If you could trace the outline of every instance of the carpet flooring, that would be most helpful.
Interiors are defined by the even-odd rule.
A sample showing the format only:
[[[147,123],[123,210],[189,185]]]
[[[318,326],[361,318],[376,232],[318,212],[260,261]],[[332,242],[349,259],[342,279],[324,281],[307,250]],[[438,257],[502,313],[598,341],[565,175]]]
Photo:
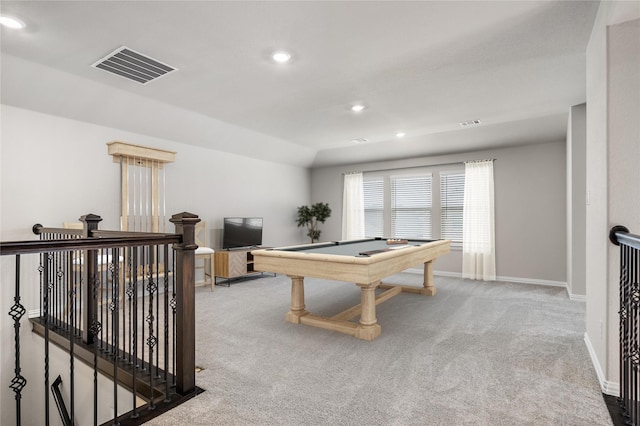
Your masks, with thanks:
[[[437,276],[435,280],[437,295],[432,297],[403,293],[378,306],[377,316],[382,328],[382,336],[370,342],[318,328],[285,322],[290,300],[290,281],[286,276],[266,277],[233,283],[232,287],[198,288],[196,295],[196,364],[204,369],[196,375],[197,385],[207,391],[175,409],[150,421],[148,425],[568,425],[612,425],[584,340],[585,303],[570,301],[563,288],[511,283],[480,282]],[[306,309],[315,314],[331,316],[359,303],[360,289],[353,284],[317,279],[305,279]],[[421,275],[402,272],[384,281],[421,286]]]

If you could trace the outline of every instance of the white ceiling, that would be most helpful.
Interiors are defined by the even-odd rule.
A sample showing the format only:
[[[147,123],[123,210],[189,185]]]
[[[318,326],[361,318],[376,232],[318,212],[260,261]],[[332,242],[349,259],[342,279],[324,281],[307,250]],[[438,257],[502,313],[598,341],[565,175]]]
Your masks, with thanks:
[[[385,1],[301,1],[297,2],[143,1],[16,1],[1,1],[0,12],[20,17],[28,26],[22,31],[2,29],[2,103],[224,151],[306,166],[321,166],[465,151],[512,145],[564,140],[569,107],[585,101],[585,51],[599,2],[588,1]],[[180,69],[176,72],[143,86],[89,66],[97,60],[123,45]],[[290,64],[277,65],[268,56],[276,49],[289,49],[294,55]],[[480,118],[482,126],[462,129],[458,122]],[[348,108],[355,102],[364,102],[368,109],[356,115]],[[352,144],[354,138],[368,138],[367,144]],[[401,140],[394,136],[400,129],[408,135]]]

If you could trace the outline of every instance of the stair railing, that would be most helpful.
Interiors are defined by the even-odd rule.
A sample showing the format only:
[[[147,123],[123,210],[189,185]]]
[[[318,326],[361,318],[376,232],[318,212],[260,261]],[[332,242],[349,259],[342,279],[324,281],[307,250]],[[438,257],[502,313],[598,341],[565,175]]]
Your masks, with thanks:
[[[612,243],[620,246],[620,257],[619,312],[620,319],[619,326],[619,345],[620,395],[618,401],[627,425],[628,424],[637,426],[640,422],[640,407],[639,403],[640,395],[640,236],[629,233],[626,227],[618,225],[611,228],[609,238]]]
[[[54,410],[50,407],[49,380],[53,344],[68,353],[69,370],[61,374],[66,378],[57,378],[51,389],[64,424],[139,424],[199,392],[195,382],[195,250],[194,229],[199,217],[189,213],[180,213],[170,218],[176,229],[175,234],[139,233],[98,230],[100,216],[86,215],[79,219],[84,223],[84,229],[48,228],[35,224],[32,230],[42,238],[36,241],[0,242],[0,256],[15,256],[13,305],[8,309],[14,325],[14,376],[9,386],[15,393],[15,424],[48,424]],[[21,355],[21,330],[25,312],[38,312],[30,321],[34,332],[44,338],[44,414],[25,413],[21,404],[26,386],[33,380],[37,385],[40,378],[29,374],[24,368]],[[26,305],[21,295],[21,277],[29,276],[29,272],[21,269],[21,255],[39,254],[38,269],[30,272],[40,282],[39,305],[36,310]],[[78,390],[75,364],[78,360],[91,367],[93,374],[93,406],[90,414],[76,402]],[[99,378],[108,377],[113,383],[112,398],[100,393]],[[68,393],[69,407],[66,419],[63,390]],[[129,402],[123,405],[123,392],[120,387],[131,393]],[[103,406],[110,405],[111,413]],[[30,396],[41,393],[30,391]]]

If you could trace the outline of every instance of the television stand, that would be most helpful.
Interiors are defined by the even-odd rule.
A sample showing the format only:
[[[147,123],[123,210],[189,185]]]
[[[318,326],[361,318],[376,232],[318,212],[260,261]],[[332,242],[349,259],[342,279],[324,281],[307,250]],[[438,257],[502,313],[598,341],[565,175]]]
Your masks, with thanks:
[[[262,272],[253,270],[254,261],[251,251],[265,247],[248,247],[246,248],[239,248],[220,250],[215,252],[214,257],[215,272],[214,277],[214,284],[219,285],[217,278],[222,278],[226,279],[223,283],[230,287],[232,279],[238,279],[252,276],[262,274]]]

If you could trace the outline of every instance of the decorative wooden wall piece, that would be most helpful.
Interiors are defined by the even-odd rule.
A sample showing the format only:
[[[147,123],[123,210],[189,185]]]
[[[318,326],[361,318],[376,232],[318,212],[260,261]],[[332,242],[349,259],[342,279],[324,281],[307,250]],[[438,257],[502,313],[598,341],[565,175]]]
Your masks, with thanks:
[[[108,154],[113,156],[113,161],[119,163],[121,168],[121,231],[165,232],[166,221],[165,200],[165,175],[164,164],[174,162],[176,152],[115,141],[108,143]]]

